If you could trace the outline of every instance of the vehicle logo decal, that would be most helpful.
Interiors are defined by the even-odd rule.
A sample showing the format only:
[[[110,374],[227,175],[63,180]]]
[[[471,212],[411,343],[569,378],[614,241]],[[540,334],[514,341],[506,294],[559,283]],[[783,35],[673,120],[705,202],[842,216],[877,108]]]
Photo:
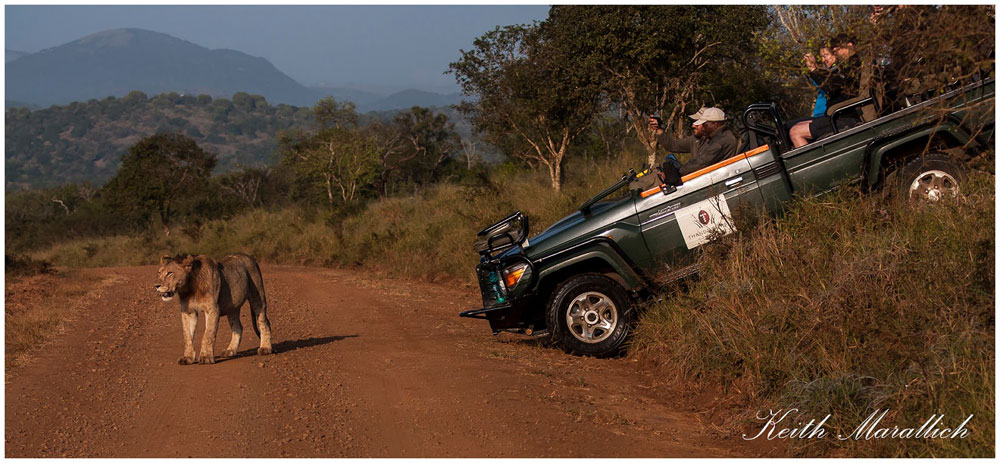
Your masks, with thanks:
[[[720,194],[678,210],[675,214],[676,220],[688,249],[693,249],[707,242],[713,238],[731,233],[735,231],[729,206],[724,195]]]

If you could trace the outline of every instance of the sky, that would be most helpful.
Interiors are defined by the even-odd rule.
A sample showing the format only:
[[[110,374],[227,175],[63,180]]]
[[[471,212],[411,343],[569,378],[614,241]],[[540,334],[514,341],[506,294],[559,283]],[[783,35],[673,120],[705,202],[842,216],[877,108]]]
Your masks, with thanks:
[[[5,49],[31,53],[67,43],[99,31],[121,28],[141,28],[164,33],[211,49],[226,48],[265,58],[290,77],[307,86],[322,85],[353,88],[384,93],[410,88],[446,93],[460,91],[453,75],[444,75],[447,65],[460,57],[460,49],[471,49],[473,40],[498,25],[521,24],[544,20],[549,9],[546,5],[420,6],[352,6],[346,5],[308,6],[20,6],[6,5],[5,10]]]

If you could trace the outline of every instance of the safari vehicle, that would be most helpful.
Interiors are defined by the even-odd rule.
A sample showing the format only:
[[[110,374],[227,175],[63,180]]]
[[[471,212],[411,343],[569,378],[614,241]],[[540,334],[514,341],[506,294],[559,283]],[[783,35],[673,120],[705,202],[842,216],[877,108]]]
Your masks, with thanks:
[[[623,199],[604,200],[637,178],[634,171],[580,206],[579,210],[529,239],[529,219],[518,211],[479,232],[475,248],[482,258],[476,269],[484,307],[462,312],[461,316],[488,320],[494,334],[506,331],[532,336],[548,336],[569,353],[607,357],[616,353],[627,338],[637,302],[664,286],[697,272],[694,249],[715,237],[733,231],[731,211],[748,206],[777,215],[794,194],[819,194],[850,183],[867,190],[895,185],[900,193],[933,201],[957,193],[964,176],[960,156],[993,147],[994,81],[991,77],[850,128],[840,129],[827,138],[793,149],[775,103],[747,106],[741,117],[746,130],[740,154],[682,177],[683,185],[629,190]],[[855,111],[873,104],[872,98],[860,98],[834,108],[834,120],[843,111]]]

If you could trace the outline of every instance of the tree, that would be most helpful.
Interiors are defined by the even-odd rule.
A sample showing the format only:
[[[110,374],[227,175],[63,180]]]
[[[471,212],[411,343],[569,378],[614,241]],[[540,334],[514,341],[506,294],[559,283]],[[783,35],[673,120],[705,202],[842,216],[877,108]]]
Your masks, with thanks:
[[[295,170],[297,177],[322,188],[325,193],[328,204],[332,206],[338,198],[345,204],[352,204],[358,199],[361,189],[368,186],[376,178],[379,166],[379,158],[375,143],[370,137],[357,130],[338,127],[325,129],[316,134],[294,143],[285,137],[279,141],[284,147],[284,160]]]
[[[326,97],[315,104],[312,111],[314,120],[318,127],[322,128],[341,127],[357,127],[359,118],[355,108],[354,103],[348,101],[340,103],[331,97]]]
[[[995,12],[992,6],[929,5],[878,7],[851,5],[847,6],[799,6],[773,7],[776,20],[764,36],[765,58],[773,65],[769,69],[777,78],[802,95],[791,110],[799,113],[814,100],[815,94],[804,78],[802,56],[806,53],[815,53],[834,36],[843,33],[853,39],[856,51],[866,65],[861,74],[861,90],[871,89],[883,108],[897,109],[905,105],[903,97],[929,91],[939,91],[950,83],[988,74],[993,65],[993,48],[995,41]]]
[[[389,124],[382,121],[374,121],[366,127],[366,131],[370,136],[379,159],[379,173],[375,181],[378,194],[381,198],[388,197],[390,190],[391,177],[405,159],[403,155],[406,147],[406,141],[403,136],[401,128],[394,124]]]
[[[223,190],[228,192],[237,198],[248,207],[252,208],[256,208],[261,201],[259,195],[262,184],[268,180],[271,172],[269,168],[259,168],[243,166],[238,169],[228,173],[219,178],[220,184]]]
[[[345,204],[351,204],[358,200],[363,189],[369,187],[379,172],[379,152],[377,142],[371,135],[360,130],[356,125],[358,118],[352,103],[338,104],[333,98],[326,98],[315,105],[313,111],[315,122],[320,129],[316,132],[286,131],[279,134],[279,147],[284,163],[293,169],[299,182],[304,183],[307,187],[318,188],[325,193],[327,203],[332,206],[338,198]]]
[[[460,145],[463,158],[466,162],[466,169],[471,170],[480,161],[479,148],[475,139],[462,137],[460,140]]]
[[[454,124],[448,121],[448,117],[441,113],[434,113],[429,109],[421,107],[412,107],[409,112],[398,113],[393,122],[406,145],[391,167],[401,174],[400,178],[405,181],[411,181],[419,184],[436,181],[441,176],[441,169],[456,151],[459,143],[457,134],[454,129]]]
[[[570,52],[560,34],[552,34],[547,26],[540,25],[521,25],[497,28],[476,39],[472,51],[463,50],[461,59],[449,65],[449,72],[454,74],[465,95],[473,96],[476,100],[463,102],[458,109],[468,116],[476,129],[491,138],[495,145],[502,146],[500,142],[512,132],[530,148],[526,150],[516,150],[512,154],[546,166],[550,176],[552,188],[558,192],[562,182],[562,164],[571,143],[588,125],[596,109],[599,88],[594,76],[582,72],[578,56]]]
[[[137,224],[147,225],[154,214],[158,215],[165,227],[169,226],[179,205],[197,200],[200,193],[204,191],[216,162],[214,154],[204,151],[191,139],[179,134],[157,134],[141,140],[122,156],[121,166],[115,176],[102,190],[101,196],[116,213]]]
[[[626,113],[634,131],[647,150],[653,165],[656,141],[646,127],[649,114],[660,113],[669,131],[679,135],[686,126],[687,116],[701,105],[727,105],[731,110],[752,101],[768,88],[756,78],[757,35],[769,22],[766,8],[753,6],[699,6],[553,6],[545,22],[559,42],[568,44],[570,54],[580,56],[581,66],[589,77],[603,83],[603,90],[608,102],[619,107]]]

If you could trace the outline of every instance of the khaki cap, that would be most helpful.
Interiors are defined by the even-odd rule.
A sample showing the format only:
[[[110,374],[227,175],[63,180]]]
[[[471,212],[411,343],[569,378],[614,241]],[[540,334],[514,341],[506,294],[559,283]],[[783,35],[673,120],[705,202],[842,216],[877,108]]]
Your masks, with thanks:
[[[696,113],[690,116],[692,118],[697,120],[692,124],[696,126],[709,121],[725,121],[726,117],[724,113],[721,109],[713,107],[706,108],[703,108]]]
[[[693,119],[697,120],[701,117],[703,113],[709,107],[702,107],[695,113],[690,115],[689,117]]]

